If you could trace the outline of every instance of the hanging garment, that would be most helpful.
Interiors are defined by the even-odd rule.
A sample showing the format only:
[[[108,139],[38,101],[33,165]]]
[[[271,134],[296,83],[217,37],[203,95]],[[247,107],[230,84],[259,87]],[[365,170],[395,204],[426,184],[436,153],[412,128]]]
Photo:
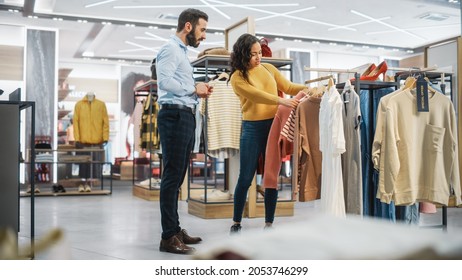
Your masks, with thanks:
[[[320,133],[320,150],[322,153],[321,202],[321,212],[339,217],[346,217],[345,208],[342,171],[341,160],[341,154],[345,152],[345,142],[343,126],[342,111],[343,103],[335,86],[331,86],[324,94],[321,101],[319,121]]]
[[[295,109],[281,105],[279,105],[270,130],[267,143],[265,155],[263,186],[265,188],[277,189],[278,185],[278,179],[281,167],[282,159],[288,155],[291,155],[293,151],[293,129],[294,125],[289,123],[295,123]],[[300,92],[293,98],[300,100],[307,97],[304,92]],[[290,142],[287,135],[291,135]],[[289,127],[292,127],[292,131],[289,131]],[[285,127],[285,133],[282,132]],[[288,121],[287,127],[285,126]]]
[[[376,121],[375,121],[380,101],[384,97],[396,90],[393,86],[385,88],[364,90],[360,91],[360,103],[362,117],[361,130],[361,155],[363,191],[363,215],[378,217],[392,221],[396,221],[396,211],[394,203],[389,204],[383,203],[378,199],[376,197],[378,186],[379,174],[374,168],[372,160],[372,147]]]
[[[293,176],[294,191],[298,192],[298,197],[299,201],[312,201],[321,198],[321,192],[322,155],[319,149],[319,120],[321,97],[310,96],[304,101],[300,103],[296,111],[294,139]]]
[[[457,139],[457,120],[452,102],[445,95],[437,94],[429,95],[429,112],[417,112],[415,93],[407,88],[400,93],[391,97],[386,108],[385,133],[385,145],[384,188],[379,195],[382,202],[389,203],[393,200],[396,205],[409,205],[419,201],[425,201],[438,203],[444,205],[448,204],[452,186],[456,199],[456,205],[462,204],[459,174],[459,167]]]
[[[134,110],[131,117],[129,121],[129,126],[133,124],[133,146],[135,151],[139,153],[141,152],[141,131],[143,112],[144,103],[140,101],[136,103]]]
[[[150,93],[145,103],[142,117],[141,132],[141,148],[149,151],[158,150],[160,146],[160,140],[158,131],[157,120],[158,111],[159,111],[158,103],[153,101],[153,99]]]
[[[203,124],[202,114],[200,110],[196,110],[195,113],[196,126],[195,133],[195,137],[194,146],[192,152],[195,153],[199,153],[200,151],[201,140],[202,130],[202,122]],[[197,101],[199,102],[198,107],[199,109],[200,107],[201,109],[204,98],[201,98]]]
[[[225,81],[215,80],[208,83],[215,89],[213,93],[207,100],[207,114],[206,113],[206,102],[202,102],[201,111],[203,115],[207,115],[207,135],[208,153],[210,156],[222,159],[228,158],[234,156],[239,150],[241,127],[242,117],[239,99],[233,90],[232,86]]]
[[[342,109],[343,124],[345,139],[345,145],[346,151],[342,155],[342,167],[346,213],[353,214],[362,215],[363,209],[361,161],[360,140],[360,124],[361,120],[360,103],[358,94],[354,91],[353,87],[350,85],[345,87],[341,95],[341,99],[343,104]]]

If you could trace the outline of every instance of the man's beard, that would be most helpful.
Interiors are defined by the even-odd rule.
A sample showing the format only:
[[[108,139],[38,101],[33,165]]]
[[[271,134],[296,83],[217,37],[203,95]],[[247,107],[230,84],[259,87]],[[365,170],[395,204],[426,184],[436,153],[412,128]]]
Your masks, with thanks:
[[[194,34],[195,27],[193,30],[186,35],[186,39],[188,44],[188,46],[192,46],[192,47],[196,48],[198,47],[200,43],[196,38]]]

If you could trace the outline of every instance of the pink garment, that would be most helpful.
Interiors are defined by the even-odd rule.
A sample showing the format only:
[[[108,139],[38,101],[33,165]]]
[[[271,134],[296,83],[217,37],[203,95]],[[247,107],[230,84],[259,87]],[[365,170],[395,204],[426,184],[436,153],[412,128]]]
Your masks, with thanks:
[[[266,150],[265,159],[263,183],[263,187],[266,188],[277,189],[279,173],[282,161],[282,159],[288,155],[291,155],[293,151],[293,142],[288,140],[287,137],[281,134],[282,131],[291,114],[294,115],[295,112],[291,113],[292,109],[283,105],[279,105],[269,133]],[[299,100],[306,96],[304,92],[300,92],[293,98]]]
[[[437,212],[436,207],[436,205],[432,203],[428,202],[420,202],[419,205],[419,209],[420,213],[432,214]]]

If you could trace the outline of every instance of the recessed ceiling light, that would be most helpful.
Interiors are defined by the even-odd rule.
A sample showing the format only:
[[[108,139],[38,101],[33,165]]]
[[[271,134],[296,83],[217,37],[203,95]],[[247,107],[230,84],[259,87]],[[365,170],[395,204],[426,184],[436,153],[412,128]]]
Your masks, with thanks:
[[[84,52],[83,52],[82,56],[85,57],[94,57],[94,52],[86,51]]]

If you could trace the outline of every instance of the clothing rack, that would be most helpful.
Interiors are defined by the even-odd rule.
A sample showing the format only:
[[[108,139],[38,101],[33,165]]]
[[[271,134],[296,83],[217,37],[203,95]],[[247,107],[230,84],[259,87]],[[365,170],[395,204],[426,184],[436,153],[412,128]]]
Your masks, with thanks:
[[[153,80],[151,79],[143,84],[138,86],[134,89],[134,100],[135,100],[134,104],[136,107],[136,97],[145,97],[146,101],[144,102],[149,102],[149,116],[153,115],[153,109],[154,105],[157,100],[157,80]],[[149,154],[149,186],[148,190],[150,191],[154,190],[151,183],[152,181],[152,172],[153,167],[152,160],[152,154],[153,150],[152,145],[152,132],[153,131],[149,131],[149,144],[146,150]],[[131,152],[133,157],[132,174],[132,183],[135,187],[135,181],[137,177],[136,174],[136,169],[135,167],[137,163],[134,153],[135,153],[135,147],[133,147]],[[162,158],[163,157],[159,156],[159,177],[162,173]],[[153,125],[149,125],[149,130],[151,130],[152,126]],[[149,96],[151,96],[151,100],[148,100]]]
[[[318,78],[307,80],[306,79],[305,84],[308,84],[320,81],[331,79],[333,79],[333,75],[326,75],[328,76],[323,76]]]

